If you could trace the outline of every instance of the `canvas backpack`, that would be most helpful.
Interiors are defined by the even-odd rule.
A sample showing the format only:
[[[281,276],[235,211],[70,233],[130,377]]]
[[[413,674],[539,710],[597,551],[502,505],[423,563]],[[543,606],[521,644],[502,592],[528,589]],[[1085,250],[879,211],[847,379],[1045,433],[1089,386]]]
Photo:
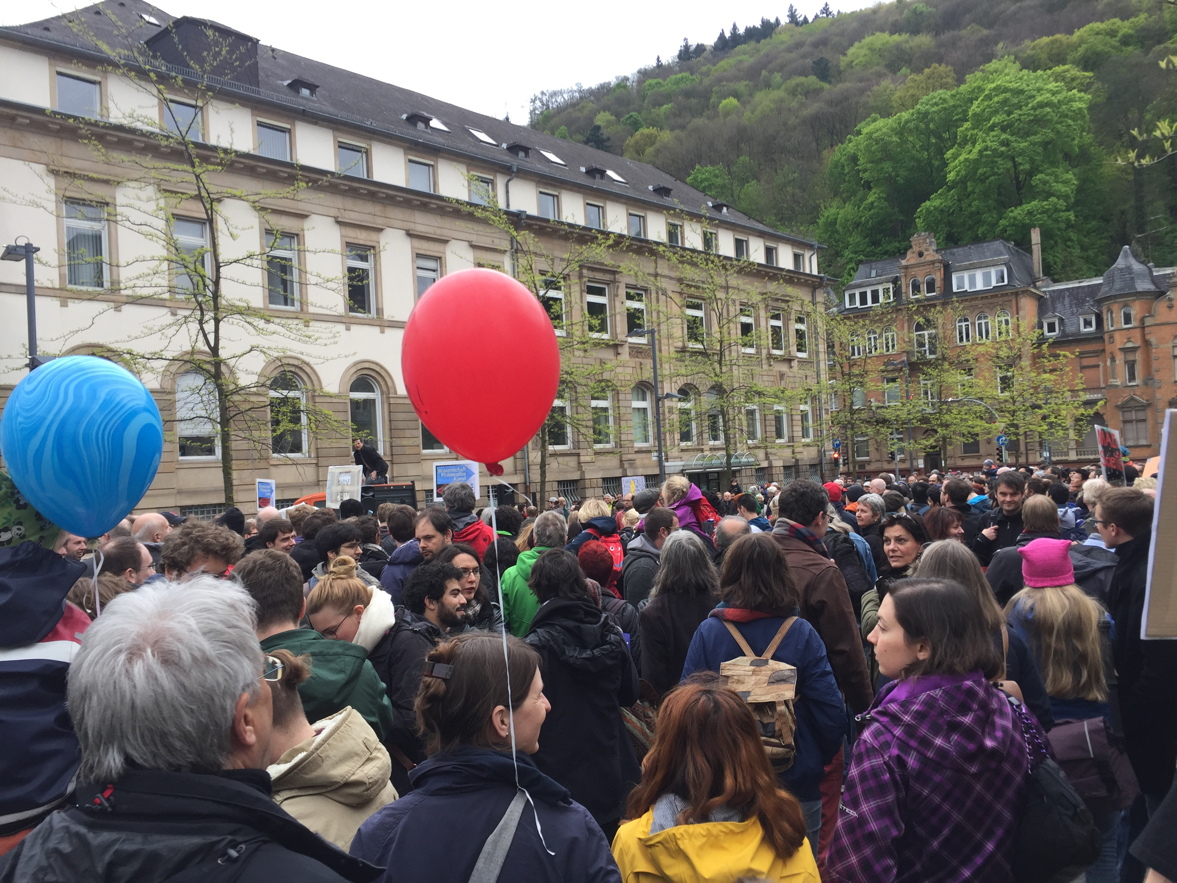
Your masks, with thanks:
[[[794,706],[797,681],[796,667],[772,658],[796,617],[785,620],[762,655],[755,654],[733,622],[724,620],[724,624],[745,655],[722,663],[719,674],[726,679],[727,683],[750,707],[755,717],[763,745],[775,773],[780,773],[792,766],[796,752],[794,737],[796,726],[796,716]]]
[[[603,535],[597,529],[590,527],[585,530],[609,550],[613,560],[613,569],[607,586],[603,586],[617,595],[617,587],[623,564],[624,552],[620,536],[616,533]]]

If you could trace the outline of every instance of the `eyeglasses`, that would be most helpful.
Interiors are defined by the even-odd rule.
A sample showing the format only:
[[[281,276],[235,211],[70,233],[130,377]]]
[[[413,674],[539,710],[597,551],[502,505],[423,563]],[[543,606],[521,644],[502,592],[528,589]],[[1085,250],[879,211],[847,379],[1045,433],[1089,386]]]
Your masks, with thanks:
[[[285,665],[281,660],[273,656],[266,655],[265,658],[265,666],[262,677],[265,681],[272,682],[280,682],[284,675]]]
[[[207,571],[202,568],[186,572],[183,577],[182,581],[196,576],[203,575],[211,576],[217,579],[225,579],[229,577],[230,568],[217,572],[213,572]]]
[[[1093,524],[1099,526],[1099,525],[1108,526],[1115,524],[1109,521],[1097,519],[1091,519]]]
[[[319,632],[324,638],[333,639],[337,636],[338,629],[346,620],[352,616],[352,613],[348,612],[338,623],[333,626]]]
[[[461,575],[462,578],[466,578],[480,573],[480,569],[476,567],[472,568],[456,568]]]

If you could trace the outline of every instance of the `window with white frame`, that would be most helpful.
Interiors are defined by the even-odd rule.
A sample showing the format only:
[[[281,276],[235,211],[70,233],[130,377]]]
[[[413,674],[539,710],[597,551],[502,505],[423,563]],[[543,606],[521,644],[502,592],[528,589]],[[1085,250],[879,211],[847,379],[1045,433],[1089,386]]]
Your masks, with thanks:
[[[270,158],[283,161],[290,161],[292,157],[290,128],[270,123],[257,122],[257,130],[258,154]]]
[[[811,405],[807,403],[800,405],[800,436],[802,441],[812,441],[813,437],[813,426]]]
[[[749,244],[747,239],[737,237],[734,241],[735,245],[735,258],[742,260],[746,260],[749,256]]]
[[[861,358],[863,355],[863,349],[861,335],[856,332],[849,336],[849,352],[851,358]]]
[[[1090,332],[1096,330],[1096,316],[1092,314],[1085,314],[1080,316],[1080,330],[1083,332]]]
[[[906,451],[906,446],[903,432],[899,430],[891,430],[889,433],[889,441],[888,450],[889,458],[897,461],[904,458]]]
[[[667,244],[674,246],[679,246],[683,245],[683,229],[681,223],[669,222],[667,225]]]
[[[1008,369],[998,369],[996,373],[998,395],[1008,395],[1013,389],[1015,379],[1013,370]]]
[[[1001,310],[996,313],[996,334],[998,338],[1009,338],[1011,334],[1011,317],[1009,312],[1005,310]]]
[[[586,317],[589,334],[595,337],[607,338],[611,335],[610,322],[609,290],[607,285],[599,283],[587,283],[585,288],[586,294]]]
[[[853,387],[851,394],[851,407],[857,409],[862,408],[866,406],[866,392],[864,388],[860,387]]]
[[[67,285],[72,288],[100,290],[106,288],[108,283],[108,226],[105,205],[69,200],[64,201],[64,220],[67,266]]]
[[[925,294],[930,296],[936,294],[937,290],[937,278],[933,275],[929,275],[925,277],[924,284],[924,288]]]
[[[408,185],[410,189],[431,193],[435,192],[434,175],[434,167],[432,163],[415,159],[408,159]]]
[[[692,388],[682,387],[677,390],[679,397],[677,409],[679,428],[679,438],[680,444],[696,444],[697,430],[695,399]]]
[[[63,113],[95,119],[100,117],[100,84],[96,81],[64,73],[58,72],[56,76],[57,110]]]
[[[424,423],[420,423],[420,427],[421,449],[423,453],[441,453],[448,452],[448,447],[441,442],[425,425]]]
[[[469,201],[474,204],[486,206],[495,204],[494,178],[488,176],[480,175],[472,175],[469,180]]]
[[[1043,319],[1042,325],[1043,335],[1047,337],[1058,336],[1060,329],[1060,320],[1056,317]]]
[[[202,117],[199,107],[195,104],[187,102],[174,100],[166,100],[164,106],[164,122],[166,131],[180,138],[198,142],[203,141]]]
[[[607,448],[614,446],[614,430],[612,396],[608,390],[595,390],[590,400],[593,446],[597,448]]]
[[[644,342],[648,339],[643,335],[636,335],[635,332],[647,328],[646,321],[646,291],[627,288],[625,305],[627,329],[627,338],[632,341]]]
[[[899,378],[885,378],[883,389],[884,394],[883,401],[884,405],[891,405],[900,403],[901,399],[900,381]]]
[[[271,448],[273,456],[306,456],[308,452],[308,441],[306,403],[306,393],[303,381],[294,372],[282,371],[269,384],[271,435]]]
[[[268,306],[287,309],[298,309],[300,305],[297,274],[297,237],[276,231],[266,231],[268,247],[266,258]]]
[[[352,438],[360,438],[380,452],[383,448],[382,425],[382,414],[380,388],[375,379],[367,375],[358,375],[351,383],[349,389],[349,406]]]
[[[1120,319],[1121,327],[1131,327],[1134,323],[1134,314],[1131,306],[1125,306],[1121,308]]]
[[[1136,358],[1124,358],[1124,381],[1126,385],[1138,385],[1137,362]]]
[[[561,396],[554,401],[548,418],[547,431],[548,447],[555,449],[571,449],[571,433],[569,408],[566,399]]]
[[[775,441],[779,443],[788,441],[788,420],[786,407],[778,405],[773,407],[773,424]]]
[[[797,313],[794,317],[794,339],[796,356],[803,359],[809,355],[809,344],[808,323],[807,316],[801,313]]]
[[[769,336],[770,352],[781,354],[785,352],[784,315],[782,312],[773,312],[769,314]]]
[[[938,356],[938,348],[937,333],[933,324],[920,320],[916,322],[914,334],[914,346],[917,357],[932,358]]]
[[[740,307],[739,321],[741,348],[744,353],[756,353],[756,339],[755,316],[754,307],[745,305]]]
[[[897,352],[898,348],[898,338],[897,329],[893,326],[887,326],[883,332],[883,353],[890,354]]]
[[[591,228],[598,229],[604,229],[604,208],[601,204],[586,203],[585,212],[585,225]]]
[[[538,195],[538,213],[540,217],[550,220],[556,220],[560,218],[559,209],[559,198],[557,194],[548,192],[540,191]]]
[[[764,263],[768,266],[778,266],[777,251],[777,247],[775,246],[765,245],[765,259]]]
[[[925,405],[934,405],[938,400],[936,385],[934,381],[929,379],[920,378],[920,395]]]
[[[373,289],[373,260],[374,250],[367,246],[348,244],[346,248],[346,262],[348,301],[348,312],[373,315],[375,311],[375,301]]]
[[[1114,311],[1110,308],[1108,308],[1105,313],[1106,325],[1107,330],[1113,330],[1115,326],[1114,321]]]
[[[1126,408],[1121,411],[1121,423],[1122,443],[1127,446],[1145,446],[1149,445],[1148,430],[1148,408]]]
[[[847,308],[860,308],[890,303],[894,303],[893,288],[890,284],[867,288],[845,291],[845,304]]]
[[[922,296],[922,281],[918,278],[912,278],[910,281],[910,294],[911,298],[918,298]]]
[[[758,407],[754,405],[747,405],[745,408],[745,429],[748,442],[758,442],[761,437],[760,412]]]
[[[217,419],[218,409],[213,382],[201,372],[184,372],[176,378],[176,430],[179,459],[217,459],[220,455],[220,444]]]
[[[719,408],[719,394],[717,388],[711,387],[705,395],[706,417],[708,440],[708,444],[721,444],[724,439],[722,415]]]
[[[1006,267],[999,266],[953,273],[953,291],[958,292],[984,290],[1006,284],[1007,280]]]
[[[992,338],[991,321],[989,314],[985,312],[980,312],[976,317],[975,321],[976,339],[979,341],[988,341]]]
[[[860,435],[854,438],[853,448],[854,450],[854,456],[856,460],[870,460],[870,442],[868,436]]]
[[[176,262],[174,271],[173,286],[176,292],[181,295],[200,296],[206,292],[209,269],[207,226],[203,221],[177,217],[172,220],[172,231],[176,253]]]
[[[439,257],[418,254],[415,258],[415,279],[418,300],[440,278],[441,266],[441,261]]]
[[[566,320],[565,303],[562,280],[557,278],[549,277],[543,280],[544,288],[540,293],[539,298],[553,324],[557,335],[561,336],[565,334],[565,324]]]
[[[363,146],[339,142],[337,146],[337,154],[338,170],[345,176],[364,178],[369,178],[368,161],[368,149]]]
[[[794,251],[793,254],[793,268],[795,272],[805,272],[805,256],[802,252]]]
[[[631,391],[631,419],[633,434],[633,442],[635,446],[646,446],[652,444],[651,421],[651,393],[649,388],[640,384],[633,387]]]
[[[717,252],[717,234],[715,231],[705,230],[703,232],[703,250],[706,252],[713,253]]]
[[[633,237],[645,238],[646,232],[646,219],[644,215],[638,213],[630,212],[628,215],[628,227],[629,235]]]
[[[972,337],[972,324],[969,316],[959,316],[956,321],[956,343],[959,345],[965,345],[971,343]]]
[[[879,350],[879,335],[876,330],[872,329],[866,333],[865,338],[866,344],[865,351],[866,355],[871,356],[878,354]]]
[[[689,299],[685,300],[684,312],[687,346],[700,348],[704,346],[706,333],[704,301],[695,299]]]

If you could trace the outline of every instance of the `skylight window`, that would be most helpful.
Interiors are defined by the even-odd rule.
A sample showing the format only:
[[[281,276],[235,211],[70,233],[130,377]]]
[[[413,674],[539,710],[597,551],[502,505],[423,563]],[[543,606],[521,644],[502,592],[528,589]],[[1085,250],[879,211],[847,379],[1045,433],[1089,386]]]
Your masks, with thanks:
[[[550,161],[561,166],[565,166],[566,164],[561,158],[552,152],[546,150],[540,149],[540,152]]]
[[[627,184],[627,181],[622,177],[611,169],[606,169],[606,175],[614,181],[620,184]]]
[[[495,140],[489,136],[482,130],[468,126],[467,128],[471,135],[481,142],[493,146],[497,146]]]
[[[138,15],[144,22],[157,27],[162,27],[160,21],[153,16],[147,13],[139,12]]]
[[[431,118],[430,123],[430,127],[446,133],[451,131],[446,125],[436,118]]]

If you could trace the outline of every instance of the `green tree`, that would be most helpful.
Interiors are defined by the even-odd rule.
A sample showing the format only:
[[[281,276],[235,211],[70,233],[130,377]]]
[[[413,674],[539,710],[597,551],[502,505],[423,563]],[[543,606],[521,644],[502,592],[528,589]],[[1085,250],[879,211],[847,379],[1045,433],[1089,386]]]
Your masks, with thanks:
[[[611,146],[611,139],[603,133],[602,128],[600,124],[594,124],[586,134],[584,138],[585,145],[604,151],[608,151]]]

